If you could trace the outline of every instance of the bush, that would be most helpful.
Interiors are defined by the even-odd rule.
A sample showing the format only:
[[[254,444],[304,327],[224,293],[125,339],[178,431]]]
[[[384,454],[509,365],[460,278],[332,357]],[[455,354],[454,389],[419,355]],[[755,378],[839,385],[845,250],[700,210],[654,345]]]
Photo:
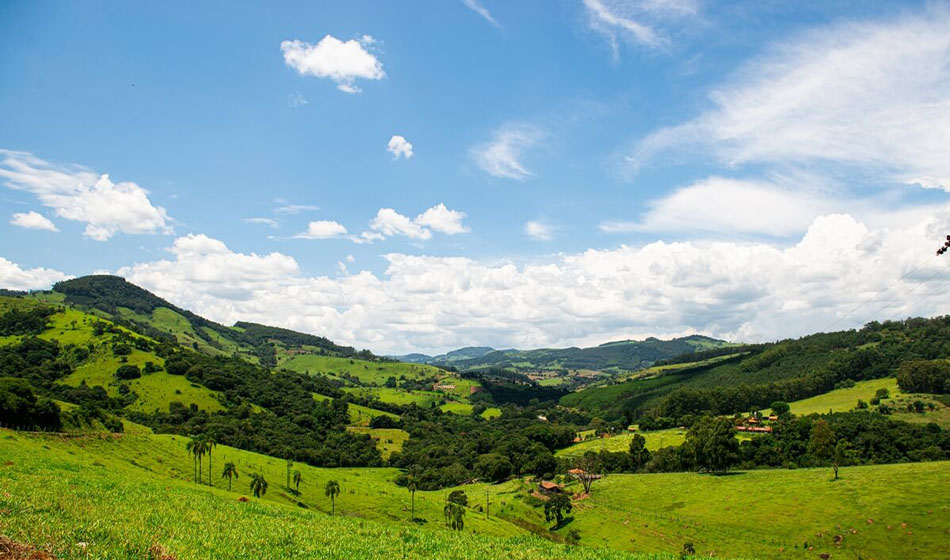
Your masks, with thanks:
[[[118,368],[115,373],[115,378],[122,380],[130,380],[140,378],[142,375],[141,370],[137,366],[131,365],[123,365]]]

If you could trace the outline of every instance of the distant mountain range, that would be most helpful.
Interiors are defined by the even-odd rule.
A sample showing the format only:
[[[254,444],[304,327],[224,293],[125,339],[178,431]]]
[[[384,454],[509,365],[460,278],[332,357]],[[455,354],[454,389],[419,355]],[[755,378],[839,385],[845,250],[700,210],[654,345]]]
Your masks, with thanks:
[[[699,335],[663,340],[651,337],[641,341],[629,340],[611,342],[588,348],[546,348],[530,350],[519,350],[515,349],[497,350],[490,347],[464,347],[435,357],[417,353],[391,357],[401,361],[455,367],[461,370],[496,368],[512,369],[521,372],[552,370],[588,370],[615,373],[634,371],[648,367],[658,361],[690,353],[729,346],[729,342]]]

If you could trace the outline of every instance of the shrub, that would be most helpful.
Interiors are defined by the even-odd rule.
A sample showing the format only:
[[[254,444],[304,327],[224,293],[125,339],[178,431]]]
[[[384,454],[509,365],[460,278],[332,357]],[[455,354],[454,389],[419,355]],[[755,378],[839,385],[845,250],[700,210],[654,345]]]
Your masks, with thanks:
[[[115,378],[123,380],[129,380],[136,379],[141,377],[141,370],[137,366],[131,365],[123,365],[118,368],[115,373]]]

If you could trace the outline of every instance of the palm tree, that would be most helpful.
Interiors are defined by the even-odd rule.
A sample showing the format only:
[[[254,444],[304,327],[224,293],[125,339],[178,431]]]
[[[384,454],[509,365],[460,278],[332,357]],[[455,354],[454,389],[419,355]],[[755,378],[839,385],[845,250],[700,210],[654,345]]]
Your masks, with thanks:
[[[217,444],[216,436],[211,433],[204,435],[205,445],[206,450],[209,457],[209,486],[213,486],[212,475],[212,450]]]
[[[194,457],[197,469],[195,476],[195,482],[197,483],[201,477],[201,460],[206,450],[206,446],[204,436],[199,434],[200,435],[193,436],[186,445],[186,449],[192,453]]]
[[[300,471],[296,470],[293,475],[293,481],[295,485],[297,495],[301,494],[300,493],[299,490],[299,486],[302,480],[302,475]]]
[[[410,476],[408,480],[407,488],[410,493],[411,497],[411,520],[415,520],[414,511],[414,495],[418,487],[416,481]]]
[[[227,477],[229,482],[228,490],[231,491],[231,484],[232,478],[238,478],[239,476],[238,471],[235,464],[231,462],[227,462],[224,466],[224,469],[222,473],[222,478]]]
[[[262,474],[255,473],[250,475],[251,477],[250,488],[256,498],[259,498],[266,494],[268,484]]]
[[[325,495],[331,498],[331,515],[335,515],[335,498],[340,492],[340,487],[338,482],[334,480],[331,480],[326,483],[325,488]]]

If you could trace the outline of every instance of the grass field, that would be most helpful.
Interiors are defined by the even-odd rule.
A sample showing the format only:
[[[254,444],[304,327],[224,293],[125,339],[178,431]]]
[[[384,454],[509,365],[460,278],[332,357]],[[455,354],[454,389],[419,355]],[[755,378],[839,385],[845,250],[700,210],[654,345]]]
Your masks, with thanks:
[[[346,374],[357,378],[362,385],[375,386],[383,386],[389,377],[411,379],[419,379],[437,376],[445,372],[432,366],[397,362],[376,362],[354,359],[325,356],[314,354],[289,354],[283,351],[278,353],[278,367],[304,373],[329,373],[341,378]]]
[[[353,426],[346,428],[351,432],[369,434],[376,442],[377,449],[381,452],[384,459],[388,459],[392,452],[397,451],[401,451],[404,443],[409,437],[409,433],[403,430],[399,429],[372,428],[360,426]]]
[[[415,404],[420,407],[427,408],[445,398],[442,394],[429,391],[408,391],[396,388],[378,387],[345,387],[344,391],[357,395],[364,398],[376,399],[383,402],[402,406],[406,405]]]
[[[614,452],[623,451],[628,451],[630,442],[635,434],[628,432],[613,437],[587,440],[557,451],[555,455],[559,457],[570,458],[581,456],[588,451],[598,452],[603,449]],[[685,432],[677,429],[667,429],[669,430],[647,431],[639,432],[646,440],[647,448],[652,451],[666,446],[677,446],[683,443],[685,439]]]
[[[364,406],[352,403],[348,403],[348,410],[352,424],[364,426],[368,424],[372,418],[379,416],[387,416],[393,419],[399,419],[398,415]],[[313,395],[314,399],[321,401],[331,400],[331,397],[315,393]]]
[[[934,422],[944,427],[950,427],[950,408],[934,399],[932,395],[911,393],[903,393],[899,388],[895,378],[883,378],[856,382],[854,387],[838,389],[813,397],[789,403],[791,412],[796,415],[806,415],[814,413],[825,414],[830,411],[843,412],[855,409],[859,399],[869,403],[878,389],[887,389],[891,397],[881,402],[897,410],[891,415],[894,419],[917,423]],[[919,413],[906,411],[906,406],[918,400],[935,405],[935,410]]]
[[[219,558],[281,557],[374,558],[393,553],[395,558],[559,558],[562,553],[588,558],[622,557],[602,550],[568,549],[531,538],[483,541],[485,535],[508,537],[524,535],[527,527],[542,533],[547,526],[540,508],[527,504],[533,484],[517,480],[490,486],[478,484],[464,486],[473,506],[484,504],[485,489],[491,491],[491,520],[471,508],[467,514],[464,540],[442,528],[441,508],[448,490],[416,493],[416,515],[427,520],[419,529],[408,520],[409,492],[392,484],[396,469],[320,469],[296,464],[303,477],[300,497],[284,487],[285,461],[221,446],[213,452],[215,489],[192,484],[193,465],[184,448],[186,437],[140,436],[65,438],[0,432],[0,513],[0,532],[21,541],[47,546],[64,558],[81,557],[75,543],[86,542],[93,558],[144,558],[146,547],[159,543],[180,559],[207,557],[209,549]],[[595,483],[590,498],[575,502],[573,513],[558,535],[577,528],[583,544],[646,552],[679,551],[685,542],[692,542],[699,553],[724,558],[811,559],[826,551],[837,559],[903,558],[944,559],[950,520],[949,462],[843,468],[836,483],[830,469],[766,470],[719,476],[691,474],[611,475]],[[271,485],[264,499],[241,505],[236,498],[247,493],[248,473],[261,472]],[[337,519],[320,514],[331,506],[321,489],[330,478],[340,481],[342,492],[337,499]],[[230,494],[219,474],[224,461],[235,461],[241,474]],[[844,537],[840,549],[832,543],[836,535]],[[321,535],[338,532],[336,541]]]
[[[304,481],[299,499],[281,486],[284,463],[220,447],[215,454],[220,466],[225,458],[236,461],[242,474],[233,493],[226,490],[219,478],[214,489],[188,482],[192,466],[183,449],[184,440],[163,436],[70,439],[29,437],[0,430],[0,532],[13,540],[37,546],[62,558],[145,559],[168,554],[179,560],[214,558],[234,559],[287,558],[366,559],[391,558],[412,559],[435,558],[454,559],[509,558],[525,560],[560,559],[569,560],[647,558],[616,552],[559,545],[526,535],[515,538],[492,538],[492,533],[510,536],[524,531],[499,519],[485,520],[470,511],[463,534],[441,528],[443,493],[416,493],[416,515],[427,520],[421,528],[407,520],[408,493],[386,482],[396,471],[380,469],[324,471],[302,466]],[[236,497],[246,494],[247,474],[256,468],[263,471],[271,486],[263,499],[240,503]],[[321,486],[330,476],[340,481],[342,492],[337,499],[337,516],[331,517],[317,510],[330,508]]]

